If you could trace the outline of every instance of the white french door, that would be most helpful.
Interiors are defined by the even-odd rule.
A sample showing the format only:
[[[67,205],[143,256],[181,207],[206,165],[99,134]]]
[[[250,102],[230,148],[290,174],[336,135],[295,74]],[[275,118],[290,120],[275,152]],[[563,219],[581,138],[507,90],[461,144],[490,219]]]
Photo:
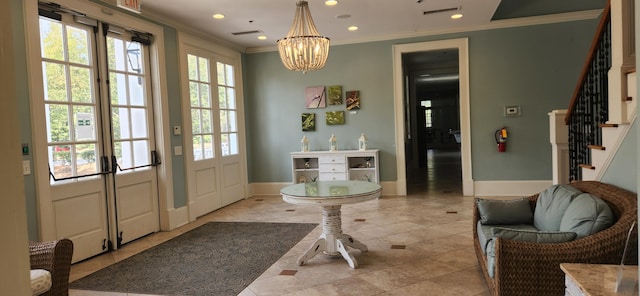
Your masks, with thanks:
[[[189,215],[191,220],[224,206],[244,198],[244,187],[246,183],[246,171],[244,163],[244,151],[241,139],[242,129],[240,125],[241,104],[238,99],[236,64],[232,61],[219,57],[213,53],[187,46],[181,55],[183,63],[183,85],[187,86],[183,92],[185,116],[185,137],[187,178],[187,188],[189,199]]]
[[[74,14],[60,11],[45,5],[39,23],[44,96],[35,104],[43,104],[47,134],[36,132],[35,136],[46,136],[47,158],[49,169],[49,190],[53,217],[44,220],[53,221],[53,225],[41,225],[46,233],[54,233],[55,237],[68,237],[74,242],[74,262],[117,248],[122,244],[159,230],[157,175],[156,167],[159,163],[155,148],[152,99],[150,95],[151,81],[147,59],[149,39],[146,34],[132,32]]]

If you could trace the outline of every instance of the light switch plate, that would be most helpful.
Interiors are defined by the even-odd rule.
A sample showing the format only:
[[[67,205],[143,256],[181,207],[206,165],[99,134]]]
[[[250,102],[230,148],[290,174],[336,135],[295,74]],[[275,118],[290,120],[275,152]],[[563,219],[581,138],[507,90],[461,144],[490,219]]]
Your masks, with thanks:
[[[182,146],[175,146],[174,149],[174,154],[177,156],[182,155]]]
[[[23,175],[29,175],[31,174],[30,167],[30,160],[23,160]]]

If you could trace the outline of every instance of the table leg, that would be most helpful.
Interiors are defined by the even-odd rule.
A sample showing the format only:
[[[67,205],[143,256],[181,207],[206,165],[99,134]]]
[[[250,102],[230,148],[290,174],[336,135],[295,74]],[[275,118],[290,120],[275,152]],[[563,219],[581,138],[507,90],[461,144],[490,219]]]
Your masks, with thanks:
[[[343,234],[341,227],[341,205],[333,205],[331,206],[323,206],[322,210],[323,220],[323,232],[320,237],[297,261],[298,265],[302,265],[312,258],[320,252],[333,256],[342,256],[348,263],[351,268],[357,268],[358,264],[354,256],[348,253],[348,246],[364,252],[368,251],[367,246],[347,234]]]
[[[357,249],[363,252],[367,252],[368,251],[368,247],[366,245],[359,241],[355,239],[351,236],[347,234],[343,234],[342,237],[343,244],[346,246]]]
[[[358,267],[358,265],[356,259],[349,253],[348,252],[344,244],[342,239],[337,239],[336,242],[337,248],[339,252],[342,256],[348,263],[350,267],[354,269]]]
[[[301,256],[298,258],[297,263],[299,266],[303,265],[317,254],[320,252],[325,251],[326,247],[326,240],[322,237],[320,237],[320,238],[316,240],[312,246]]]

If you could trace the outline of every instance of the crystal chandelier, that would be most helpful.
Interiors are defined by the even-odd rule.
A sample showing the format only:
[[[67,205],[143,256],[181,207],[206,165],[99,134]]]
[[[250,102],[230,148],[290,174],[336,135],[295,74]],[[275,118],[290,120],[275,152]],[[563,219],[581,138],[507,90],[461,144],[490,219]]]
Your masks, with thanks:
[[[323,68],[326,62],[328,56],[330,39],[319,34],[314,24],[307,1],[298,1],[296,4],[296,11],[292,26],[285,37],[277,41],[278,48],[282,62],[288,70],[301,71],[305,73],[308,71],[318,70]]]

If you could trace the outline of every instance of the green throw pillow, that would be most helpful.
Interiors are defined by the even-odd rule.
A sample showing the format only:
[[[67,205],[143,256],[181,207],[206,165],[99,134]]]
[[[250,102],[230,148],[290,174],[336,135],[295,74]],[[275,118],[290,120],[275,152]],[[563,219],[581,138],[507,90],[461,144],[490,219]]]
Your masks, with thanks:
[[[490,225],[501,224],[509,225],[512,224],[532,224],[533,219],[533,215],[528,198],[524,197],[519,199],[509,200],[501,200],[477,199],[477,204],[480,216],[481,223]]]

